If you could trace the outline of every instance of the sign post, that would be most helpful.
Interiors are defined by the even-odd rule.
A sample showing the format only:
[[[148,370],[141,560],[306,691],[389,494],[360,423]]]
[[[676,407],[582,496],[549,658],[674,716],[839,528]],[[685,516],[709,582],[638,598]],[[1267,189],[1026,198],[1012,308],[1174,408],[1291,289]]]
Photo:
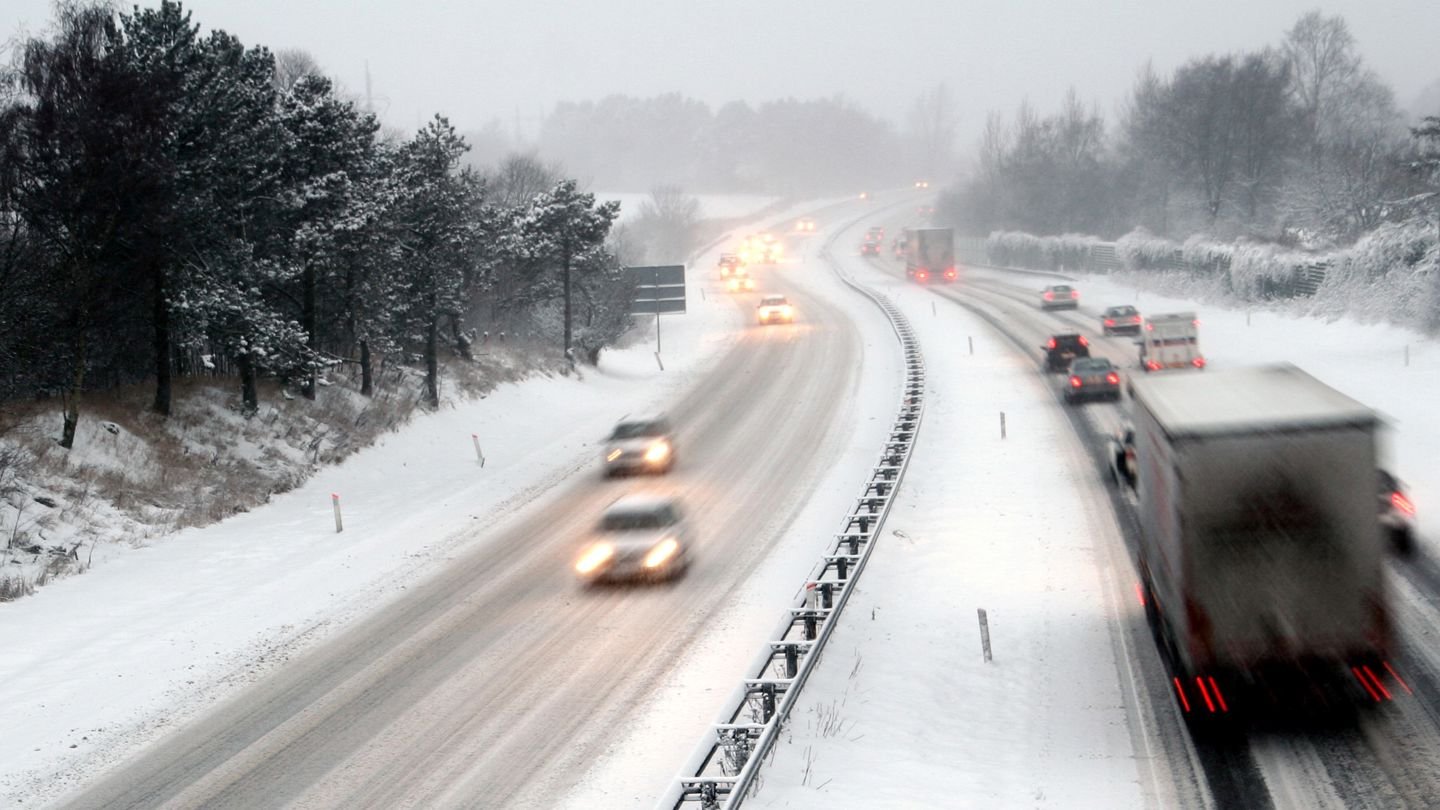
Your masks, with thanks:
[[[629,310],[631,314],[646,314],[654,312],[656,320],[657,346],[656,353],[658,361],[662,345],[660,314],[666,312],[686,313],[686,294],[685,269],[683,265],[662,265],[629,267],[625,268],[626,277],[634,287],[634,293]]]

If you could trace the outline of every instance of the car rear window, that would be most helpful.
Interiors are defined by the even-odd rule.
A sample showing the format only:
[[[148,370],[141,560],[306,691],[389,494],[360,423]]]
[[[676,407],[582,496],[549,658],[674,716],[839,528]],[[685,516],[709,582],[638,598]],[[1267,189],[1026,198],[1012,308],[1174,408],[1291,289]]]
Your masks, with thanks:
[[[1072,289],[1068,286],[1064,285],[1056,285],[1049,288],[1051,290],[1055,292],[1068,292]]]
[[[1111,369],[1111,365],[1108,360],[1101,358],[1082,358],[1074,361],[1072,365],[1072,371],[1103,371]]]

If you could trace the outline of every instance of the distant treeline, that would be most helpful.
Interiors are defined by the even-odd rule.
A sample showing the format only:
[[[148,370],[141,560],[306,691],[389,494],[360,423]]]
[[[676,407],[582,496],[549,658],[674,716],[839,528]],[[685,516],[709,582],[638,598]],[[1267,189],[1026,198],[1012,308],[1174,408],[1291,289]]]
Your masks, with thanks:
[[[18,43],[17,58],[0,83],[0,401],[59,394],[65,398],[62,445],[71,446],[84,391],[153,380],[155,412],[170,413],[172,379],[218,366],[235,372],[246,411],[258,407],[257,377],[277,376],[313,398],[318,372],[341,363],[358,370],[364,394],[370,395],[379,358],[423,368],[425,400],[438,402],[438,357],[443,350],[466,355],[478,325],[544,322],[557,348],[593,355],[628,324],[618,262],[605,245],[618,206],[600,203],[532,160],[514,159],[488,179],[460,164],[467,143],[439,116],[406,140],[384,141],[374,118],[336,95],[330,81],[218,30],[204,36],[177,2],[118,14],[108,6],[60,5],[52,34]]]
[[[662,183],[676,184],[692,191],[735,191],[785,195],[809,195],[858,192],[865,189],[909,184],[918,173],[932,171],[935,163],[926,143],[913,133],[901,134],[895,127],[841,98],[810,100],[783,99],[754,106],[734,101],[714,110],[702,102],[676,93],[647,98],[613,95],[596,102],[560,103],[542,122],[536,144],[539,153],[602,189],[645,190]],[[943,159],[951,151],[947,142]]]
[[[1110,126],[1097,110],[1086,106],[1073,91],[1059,112],[1046,117],[1024,104],[1011,119],[993,113],[987,123],[972,176],[941,198],[938,215],[974,236],[1008,230],[1039,234],[1086,233],[1114,239],[1136,227],[1179,240],[1199,232],[1227,239],[1248,237],[1316,247],[1349,243],[1383,223],[1421,215],[1435,190],[1432,164],[1425,163],[1431,142],[1408,128],[1390,89],[1366,66],[1343,19],[1310,12],[1301,17],[1277,46],[1255,52],[1194,57],[1166,77],[1144,69],[1119,120]]]

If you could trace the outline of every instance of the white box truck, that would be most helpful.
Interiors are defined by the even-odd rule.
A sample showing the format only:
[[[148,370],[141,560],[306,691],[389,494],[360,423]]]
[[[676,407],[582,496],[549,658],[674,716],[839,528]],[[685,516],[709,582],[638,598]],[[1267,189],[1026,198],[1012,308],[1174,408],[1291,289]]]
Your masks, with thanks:
[[[1134,382],[1136,478],[1141,536],[1137,556],[1145,606],[1163,656],[1168,658],[1177,699],[1188,714],[1221,714],[1282,688],[1320,694],[1330,701],[1398,692],[1385,657],[1391,631],[1383,569],[1384,550],[1374,502],[1378,417],[1371,409],[1329,387],[1292,365],[1280,365],[1193,375],[1154,375]]]
[[[1151,372],[1172,369],[1203,369],[1206,363],[1198,345],[1198,319],[1193,311],[1152,315],[1145,318],[1136,340],[1139,348],[1139,360],[1142,371]]]
[[[904,231],[906,251],[906,273],[908,278],[920,283],[937,282],[955,282],[958,278],[958,270],[955,259],[953,228],[911,228]]]

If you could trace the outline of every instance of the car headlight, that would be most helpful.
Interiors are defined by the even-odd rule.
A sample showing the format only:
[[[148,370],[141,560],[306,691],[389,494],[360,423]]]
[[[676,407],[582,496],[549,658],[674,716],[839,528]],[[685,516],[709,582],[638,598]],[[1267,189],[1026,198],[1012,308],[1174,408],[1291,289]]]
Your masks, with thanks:
[[[675,555],[679,549],[679,541],[673,537],[665,537],[648,552],[643,564],[646,569],[654,569],[666,565]]]
[[[791,307],[787,305],[787,306],[782,307],[780,311],[782,316],[788,319],[792,317],[793,313]]]
[[[612,462],[624,455],[622,449],[617,447],[610,450],[606,457],[606,462]]]
[[[648,462],[655,463],[661,462],[669,456],[670,452],[670,448],[667,442],[658,442],[648,447],[643,458]]]
[[[614,546],[609,543],[596,543],[589,548],[576,563],[575,570],[581,574],[589,574],[594,572],[609,561],[614,555]]]

